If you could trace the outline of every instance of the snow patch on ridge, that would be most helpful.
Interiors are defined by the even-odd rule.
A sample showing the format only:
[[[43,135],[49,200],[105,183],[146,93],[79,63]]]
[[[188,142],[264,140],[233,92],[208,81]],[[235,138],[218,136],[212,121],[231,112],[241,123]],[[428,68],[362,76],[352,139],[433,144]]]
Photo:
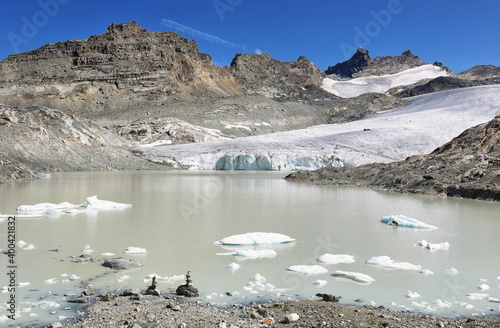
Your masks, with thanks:
[[[337,96],[344,98],[356,97],[362,94],[371,92],[374,93],[384,93],[394,87],[409,85],[417,82],[423,79],[431,79],[450,75],[446,71],[434,65],[427,64],[417,67],[408,69],[398,73],[394,74],[379,76],[360,77],[344,81],[340,81],[327,78],[323,79],[322,87],[324,90]]]

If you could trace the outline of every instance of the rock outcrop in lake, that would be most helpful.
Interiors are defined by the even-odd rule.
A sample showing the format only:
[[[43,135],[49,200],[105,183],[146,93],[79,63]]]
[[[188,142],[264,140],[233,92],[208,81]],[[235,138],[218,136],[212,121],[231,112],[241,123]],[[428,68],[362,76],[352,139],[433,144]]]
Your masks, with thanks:
[[[448,196],[500,201],[500,115],[489,122],[476,126],[465,131],[460,135],[427,155],[417,155],[409,157],[404,161],[386,164],[377,163],[364,165],[354,168],[325,168],[311,172],[299,172],[290,174],[287,179],[293,181],[305,181],[319,184],[361,186],[377,188],[392,191]]]

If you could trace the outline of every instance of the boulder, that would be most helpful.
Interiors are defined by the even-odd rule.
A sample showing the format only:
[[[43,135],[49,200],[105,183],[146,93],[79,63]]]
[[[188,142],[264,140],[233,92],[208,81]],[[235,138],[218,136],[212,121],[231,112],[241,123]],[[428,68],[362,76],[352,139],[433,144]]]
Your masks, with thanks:
[[[199,296],[199,292],[198,291],[195,287],[191,286],[183,285],[181,285],[177,288],[176,293],[178,295],[189,297],[197,297]]]
[[[143,265],[141,262],[134,260],[129,260],[118,258],[114,258],[116,259],[106,259],[103,264],[103,266],[108,267],[112,269],[119,270],[127,270],[140,267]]]

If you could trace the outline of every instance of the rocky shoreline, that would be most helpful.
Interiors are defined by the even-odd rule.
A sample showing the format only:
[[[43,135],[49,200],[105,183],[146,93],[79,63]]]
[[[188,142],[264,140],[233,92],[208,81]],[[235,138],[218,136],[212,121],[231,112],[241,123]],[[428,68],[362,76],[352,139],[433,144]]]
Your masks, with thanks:
[[[121,293],[122,297],[113,293],[100,294],[93,303],[81,311],[81,316],[69,319],[64,323],[55,323],[50,327],[72,327],[76,328],[111,327],[149,328],[164,327],[317,327],[470,327],[500,327],[500,315],[449,319],[429,315],[397,311],[385,308],[368,305],[358,306],[341,304],[333,302],[320,300],[303,300],[284,302],[270,301],[258,304],[253,302],[246,305],[235,304],[225,307],[210,304],[203,304],[198,301],[172,295],[162,296],[145,295],[137,292],[126,291]]]

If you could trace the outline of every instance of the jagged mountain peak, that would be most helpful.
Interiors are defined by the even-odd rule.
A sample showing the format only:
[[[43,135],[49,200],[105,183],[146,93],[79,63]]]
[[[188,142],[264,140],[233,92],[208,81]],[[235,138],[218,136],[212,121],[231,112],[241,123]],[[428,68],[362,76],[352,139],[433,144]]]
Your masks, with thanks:
[[[107,34],[117,34],[125,32],[127,33],[148,32],[148,30],[147,29],[143,29],[134,21],[131,22],[116,24],[114,22],[110,25],[109,25],[107,30]]]
[[[359,47],[354,55],[349,59],[328,68],[325,73],[328,75],[336,75],[342,78],[351,78],[355,77],[376,75],[377,76],[397,73],[403,70],[427,64],[422,61],[409,50],[405,51],[400,56],[382,56],[372,59],[369,54],[369,51]]]

